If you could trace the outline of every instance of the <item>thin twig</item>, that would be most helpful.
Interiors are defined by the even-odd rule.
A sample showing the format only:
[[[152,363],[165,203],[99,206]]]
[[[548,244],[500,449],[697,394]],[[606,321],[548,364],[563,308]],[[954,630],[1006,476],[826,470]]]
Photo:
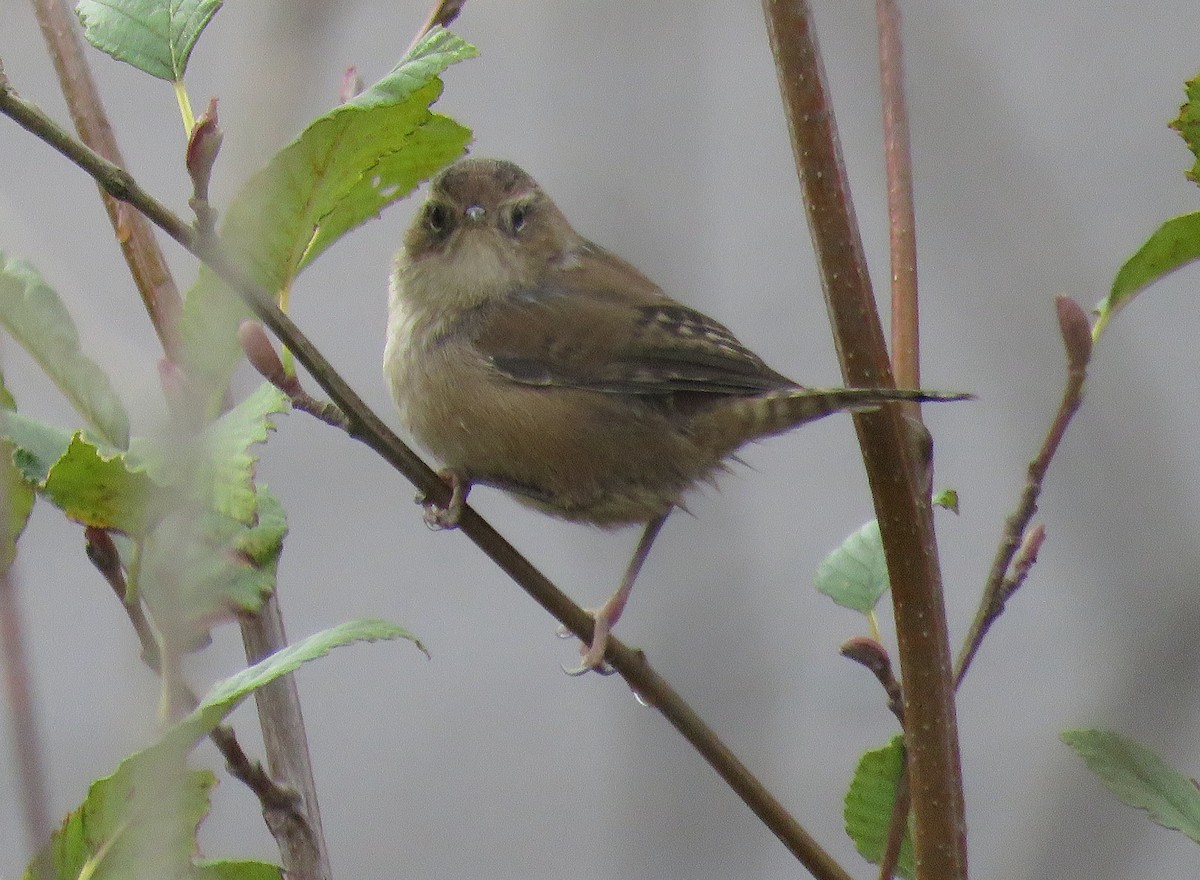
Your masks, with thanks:
[[[437,504],[449,503],[449,488],[369,408],[289,318],[277,308],[270,292],[252,282],[244,271],[233,262],[220,242],[206,240],[142,189],[130,175],[77,142],[34,105],[20,98],[0,75],[0,112],[51,146],[92,176],[107,192],[133,206],[218,275],[283,342],[347,417],[347,434],[367,445]],[[792,853],[820,879],[849,880],[849,876],[793,818],[659,674],[653,671],[643,654],[610,637],[606,658],[648,705],[655,706],[694,747]],[[469,506],[465,507],[458,527],[541,606],[579,638],[591,641],[593,619],[554,585]]]
[[[901,758],[901,772],[897,780],[896,791],[888,828],[888,834],[884,851],[880,859],[878,877],[882,880],[890,880],[896,872],[904,839],[908,830],[908,818],[911,805],[911,792],[908,769],[907,749],[902,749]]]
[[[87,63],[74,15],[62,0],[33,0],[36,16],[58,76],[63,93],[80,139],[91,148],[114,164],[123,167],[124,161]],[[144,218],[103,191],[101,196],[118,242],[165,353],[172,361],[178,361],[181,351],[179,321],[182,305],[180,295],[151,229]]]
[[[911,148],[904,83],[900,9],[897,0],[876,0],[880,71],[883,103],[883,127],[891,259],[892,347],[892,365],[897,383],[902,387],[920,388],[919,323],[916,240]],[[920,417],[920,405],[913,404],[904,406],[909,415]]]
[[[3,652],[3,664],[12,740],[19,770],[18,784],[30,859],[46,844],[51,830],[46,771],[38,729],[21,613],[11,568],[6,565],[0,573],[0,648]]]
[[[906,732],[916,824],[914,851],[919,879],[961,880],[967,876],[965,817],[948,636],[937,549],[926,482],[900,412],[891,407],[854,417],[887,557],[905,699]],[[763,6],[824,291],[843,374],[848,385],[887,386],[893,383],[885,342],[869,280],[860,234],[856,224],[825,77],[808,3],[803,0],[763,0]]]
[[[438,0],[432,8],[428,17],[417,33],[409,47],[408,52],[435,26],[448,27],[459,15],[465,5],[466,0]]]
[[[1023,580],[1044,538],[1044,534],[1029,533],[1029,524],[1035,514],[1045,475],[1069,424],[1082,402],[1083,389],[1092,348],[1092,339],[1087,315],[1079,304],[1064,295],[1056,298],[1056,309],[1068,361],[1065,387],[1059,407],[1038,453],[1028,466],[1025,485],[1018,505],[1006,519],[1002,538],[988,575],[978,609],[956,665],[956,682],[960,682],[968,670],[989,628],[1003,610],[1004,604]],[[1014,558],[1024,543],[1027,549],[1023,573],[1019,566],[1010,578]]]

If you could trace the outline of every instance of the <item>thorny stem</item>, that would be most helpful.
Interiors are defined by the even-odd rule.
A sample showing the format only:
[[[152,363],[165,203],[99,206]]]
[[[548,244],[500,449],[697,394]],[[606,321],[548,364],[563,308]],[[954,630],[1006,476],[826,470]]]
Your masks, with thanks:
[[[919,880],[961,880],[967,876],[965,817],[948,636],[937,549],[925,477],[900,413],[891,408],[854,416],[884,544],[892,590],[905,701],[906,732],[915,818],[914,852]],[[809,4],[803,0],[763,0],[763,7],[829,314],[846,384],[853,386],[889,386],[893,381],[852,204]]]
[[[203,236],[146,193],[129,174],[74,140],[34,105],[18,97],[0,73],[0,112],[51,146],[93,177],[107,192],[130,204],[205,264],[242,297],[252,311],[286,345],[347,418],[347,434],[371,448],[436,504],[448,504],[450,491],[446,484],[390,430],[351,388],[293,322],[277,308],[269,291],[251,281],[245,272],[234,263],[219,240]],[[819,880],[849,880],[849,875],[817,843],[659,674],[653,670],[643,654],[610,637],[605,658],[647,705],[655,707],[684,736],[759,818]],[[525,591],[578,638],[591,642],[593,619],[549,581],[470,506],[465,506],[458,527]]]

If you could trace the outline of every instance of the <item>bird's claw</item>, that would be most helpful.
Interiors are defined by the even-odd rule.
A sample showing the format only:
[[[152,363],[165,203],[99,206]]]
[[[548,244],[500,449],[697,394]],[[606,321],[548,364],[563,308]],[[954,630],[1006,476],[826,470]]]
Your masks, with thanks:
[[[578,677],[590,672],[595,672],[604,676],[610,676],[617,671],[604,658],[607,647],[610,628],[607,621],[601,619],[600,612],[590,610],[586,611],[595,621],[592,644],[580,644],[581,663],[575,667],[561,666],[564,673],[569,676]],[[555,634],[563,639],[575,638],[575,634],[564,625],[560,625]]]
[[[454,471],[447,469],[439,471],[438,475],[451,489],[451,498],[444,507],[431,500],[423,491],[417,494],[415,502],[424,506],[424,523],[432,530],[457,529],[471,484]]]

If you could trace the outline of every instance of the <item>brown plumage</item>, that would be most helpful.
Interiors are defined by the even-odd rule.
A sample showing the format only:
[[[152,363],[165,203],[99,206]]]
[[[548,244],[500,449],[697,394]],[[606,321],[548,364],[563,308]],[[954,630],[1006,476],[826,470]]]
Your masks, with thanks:
[[[392,393],[415,439],[441,460],[456,492],[451,510],[432,512],[432,522],[451,526],[472,483],[496,486],[552,516],[604,526],[640,523],[648,527],[620,590],[597,615],[597,633],[583,669],[601,667],[607,626],[616,621],[649,545],[666,516],[695,484],[711,480],[737,448],[754,439],[781,433],[834,412],[899,400],[951,400],[964,396],[895,389],[807,389],[771,369],[720,323],[675,301],[630,264],[580,236],[532,178],[511,162],[470,158],[454,164],[433,181],[428,200],[408,230],[393,273],[385,369]]]

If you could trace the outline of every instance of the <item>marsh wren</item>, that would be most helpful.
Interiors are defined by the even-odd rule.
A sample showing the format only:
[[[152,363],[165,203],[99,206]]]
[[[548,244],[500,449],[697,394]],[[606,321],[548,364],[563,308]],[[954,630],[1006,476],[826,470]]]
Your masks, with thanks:
[[[525,171],[509,161],[467,157],[446,169],[432,181],[428,198],[408,229],[393,269],[384,370],[391,392],[412,435],[445,465],[442,474],[454,491],[446,509],[427,508],[427,522],[440,527],[453,526],[473,483],[501,488],[530,506],[557,517],[607,527],[641,523],[645,530],[618,590],[594,615],[595,632],[578,671],[602,670],[608,632],[620,616],[638,572],[663,522],[694,485],[712,481],[740,446],[843,410],[869,408],[890,401],[955,400],[966,395],[882,388],[807,389],[770,368],[720,323],[672,299],[628,262],[579,235],[551,199]]]

